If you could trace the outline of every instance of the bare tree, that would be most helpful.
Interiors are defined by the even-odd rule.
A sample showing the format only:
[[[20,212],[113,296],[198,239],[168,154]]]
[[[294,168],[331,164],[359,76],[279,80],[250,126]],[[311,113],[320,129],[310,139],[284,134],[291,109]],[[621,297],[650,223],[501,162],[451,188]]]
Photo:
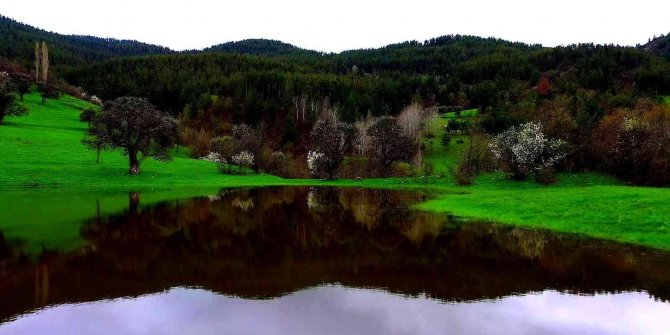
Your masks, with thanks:
[[[397,118],[398,124],[402,127],[403,135],[415,141],[418,141],[420,136],[420,131],[422,130],[424,123],[423,115],[424,113],[422,106],[417,103],[414,103],[405,107]]]
[[[437,107],[434,107],[424,112],[424,129],[427,136],[431,138],[435,137],[441,132],[442,126],[440,122],[440,118]]]
[[[35,79],[36,83],[48,83],[49,59],[49,51],[45,41],[40,41],[36,42],[35,49]]]
[[[355,130],[353,126],[339,121],[336,109],[332,108],[326,99],[321,103],[321,112],[319,118],[315,123],[311,134],[313,146],[312,156],[320,158],[315,160],[319,162],[320,169],[310,169],[313,171],[320,171],[323,175],[316,176],[331,179],[336,177],[338,167],[347,153],[351,151],[352,147],[352,143],[355,136]]]
[[[300,120],[304,121],[306,117],[306,113],[308,108],[308,98],[307,94],[303,94],[303,95],[293,97],[293,107],[295,114],[295,116],[296,120]]]
[[[391,164],[397,161],[409,161],[413,154],[413,150],[416,146],[411,139],[403,134],[403,130],[395,118],[386,116],[377,119],[373,125],[368,129],[368,134],[371,138],[374,155],[380,170],[384,175],[388,174]]]
[[[370,147],[372,142],[371,138],[368,134],[368,130],[372,125],[376,121],[369,116],[364,119],[358,121],[354,124],[356,130],[354,142],[354,147],[357,154],[361,157],[365,156],[366,153]]]

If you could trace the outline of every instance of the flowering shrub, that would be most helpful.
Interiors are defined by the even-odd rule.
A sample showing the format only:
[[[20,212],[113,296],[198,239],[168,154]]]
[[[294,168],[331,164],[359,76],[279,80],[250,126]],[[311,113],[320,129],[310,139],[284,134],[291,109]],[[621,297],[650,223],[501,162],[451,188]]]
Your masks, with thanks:
[[[307,155],[307,163],[310,174],[314,177],[321,178],[325,177],[326,173],[326,166],[328,162],[326,156],[322,153],[315,151],[309,151]]]
[[[202,160],[214,162],[219,163],[225,163],[226,161],[219,153],[213,152],[209,152],[207,155],[200,158]]]
[[[603,168],[622,179],[636,184],[660,186],[670,186],[670,107],[659,105],[645,106],[641,105],[632,110],[621,109],[604,117],[593,133],[593,143],[591,150],[601,163]]]
[[[529,122],[516,127],[512,127],[506,131],[493,137],[489,147],[495,159],[499,161],[504,169],[515,179],[524,179],[531,173],[546,169],[550,169],[567,155],[566,149],[567,143],[560,139],[553,139],[546,136],[542,131],[542,123],[537,123]]]
[[[93,95],[90,99],[89,101],[94,104],[101,106],[103,103],[103,102],[100,98],[95,95]]]
[[[251,153],[247,151],[242,151],[232,157],[232,161],[233,163],[241,168],[251,168],[252,165],[253,167],[254,159],[254,154]]]

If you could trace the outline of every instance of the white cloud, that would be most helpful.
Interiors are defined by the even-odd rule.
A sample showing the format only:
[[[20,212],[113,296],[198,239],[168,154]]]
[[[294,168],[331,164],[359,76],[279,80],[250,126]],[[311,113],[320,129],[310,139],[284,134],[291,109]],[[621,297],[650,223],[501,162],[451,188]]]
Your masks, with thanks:
[[[376,47],[412,39],[420,40],[452,33],[499,37],[510,40],[544,44],[549,46],[582,42],[610,43],[632,45],[645,42],[651,36],[670,32],[670,24],[666,15],[670,10],[670,0],[609,1],[605,3],[593,0],[540,1],[534,0],[483,0],[455,1],[449,0],[377,1],[343,0],[338,1],[290,0],[207,1],[203,0],[175,1],[124,0],[108,1],[72,0],[39,0],[35,1],[1,1],[0,13],[23,22],[60,33],[81,34],[129,39],[164,45],[179,50],[201,48],[227,41],[249,38],[268,38],[281,40],[306,48],[327,51],[338,51],[357,48]]]

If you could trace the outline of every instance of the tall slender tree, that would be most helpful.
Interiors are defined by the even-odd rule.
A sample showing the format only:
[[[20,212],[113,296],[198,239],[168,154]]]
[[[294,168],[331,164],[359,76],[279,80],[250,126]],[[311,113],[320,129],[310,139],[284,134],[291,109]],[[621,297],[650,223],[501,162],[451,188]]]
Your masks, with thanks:
[[[36,42],[35,49],[35,79],[36,83],[48,83],[49,61],[49,53],[47,45],[45,41]]]

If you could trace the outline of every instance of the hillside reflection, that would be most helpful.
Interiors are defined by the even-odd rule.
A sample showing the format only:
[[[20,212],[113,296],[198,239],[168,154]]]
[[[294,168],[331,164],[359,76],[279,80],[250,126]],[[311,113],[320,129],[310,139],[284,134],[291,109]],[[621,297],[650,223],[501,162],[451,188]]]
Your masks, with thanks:
[[[422,295],[443,301],[474,301],[550,289],[574,293],[595,293],[645,290],[660,300],[670,299],[670,258],[668,254],[640,248],[534,230],[528,230],[488,223],[462,222],[445,214],[432,214],[408,209],[423,195],[390,191],[324,188],[287,188],[223,190],[216,196],[168,202],[148,207],[141,207],[141,194],[130,194],[128,210],[115,215],[92,218],[83,225],[81,233],[88,243],[87,247],[74,253],[62,254],[46,251],[35,261],[22,256],[19,245],[0,237],[0,319],[6,320],[48,305],[142,295],[180,286],[204,288],[222,294],[246,298],[265,299],[284,295],[309,287],[332,283],[361,288],[375,288],[409,296]]]

